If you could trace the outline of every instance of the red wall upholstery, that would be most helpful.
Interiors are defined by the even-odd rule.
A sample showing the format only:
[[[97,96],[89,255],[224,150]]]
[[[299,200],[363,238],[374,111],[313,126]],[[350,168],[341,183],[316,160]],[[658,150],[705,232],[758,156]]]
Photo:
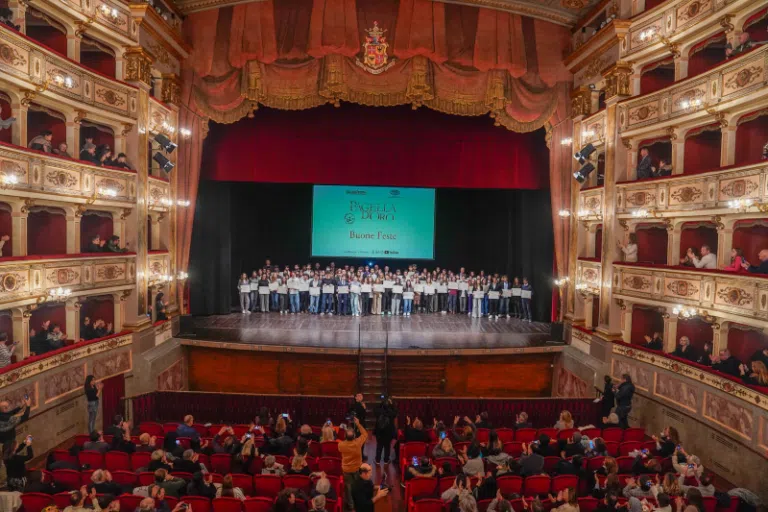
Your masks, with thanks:
[[[88,316],[91,320],[92,323],[99,318],[107,323],[113,323],[114,319],[114,302],[112,296],[96,296],[94,297],[90,297],[81,304],[80,316],[81,320]]]
[[[33,311],[31,315],[29,324],[31,329],[33,329],[38,332],[43,322],[50,320],[52,326],[57,323],[63,332],[67,334],[69,339],[70,333],[66,333],[66,315],[65,306],[62,304],[56,304],[54,305],[41,307]]]
[[[694,228],[689,227],[685,228],[687,223],[682,225],[681,235],[680,258],[685,257],[688,248],[691,247],[700,251],[702,245],[708,245],[713,253],[717,254],[717,245],[718,241],[717,232],[715,227],[701,226]]]
[[[0,118],[4,120],[8,118],[13,116],[11,107],[10,103],[0,97]],[[12,129],[10,128],[8,129],[0,130],[0,142],[8,143],[12,143]]]
[[[657,310],[634,305],[632,312],[632,321],[631,338],[630,342],[633,344],[642,344],[646,343],[644,336],[647,335],[652,336],[654,332],[661,332],[663,337],[664,327],[664,323],[661,313]]]
[[[93,137],[93,143],[97,146],[104,144],[108,144],[110,148],[115,148],[114,138],[114,134],[103,131],[91,126],[81,127],[80,134],[80,148],[83,146],[87,137]]]
[[[34,211],[29,213],[27,222],[28,232],[28,255],[66,254],[66,227],[67,229],[66,217],[62,214],[56,214],[43,211]]]
[[[684,148],[684,174],[699,172],[720,167],[721,149],[721,133],[718,129],[717,131],[705,131],[693,136],[686,138]]]
[[[105,428],[112,424],[116,414],[124,414],[121,405],[121,398],[125,396],[125,378],[124,373],[101,381],[103,385],[102,396],[102,408],[103,424],[102,428]]]
[[[599,225],[596,230],[595,239],[595,252],[593,256],[595,258],[601,259],[602,255],[602,238],[603,232],[602,225]]]
[[[689,53],[688,78],[699,75],[725,61],[725,50],[721,47],[725,42],[725,37],[723,34],[722,38],[712,41],[708,45],[694,53]],[[710,46],[713,42],[721,46],[715,47]]]
[[[657,6],[662,4],[666,0],[646,0],[645,3],[645,11],[647,11]]]
[[[638,247],[638,262],[662,264],[667,264],[667,251],[668,235],[664,226],[655,226],[643,227],[638,226],[636,232]]]
[[[12,215],[10,211],[0,210],[0,236],[7,235],[13,238],[12,223]],[[5,257],[13,256],[12,245],[12,239],[6,242],[2,250],[2,256]]]
[[[761,249],[768,248],[768,224],[749,227],[744,226],[748,221],[738,221],[734,227],[732,248],[741,248],[745,258],[753,264],[758,263],[758,254]]]
[[[81,252],[87,252],[88,247],[93,237],[99,234],[102,240],[108,239],[113,233],[113,221],[111,217],[106,217],[99,215],[84,215],[81,219]]]
[[[640,80],[640,94],[647,94],[657,91],[674,83],[674,68],[671,69],[664,66],[660,66],[648,71],[642,72]]]
[[[81,49],[80,62],[86,67],[107,76],[114,78],[115,74],[116,61],[114,56],[102,51],[93,51],[89,48],[89,50]]]
[[[13,327],[12,316],[10,311],[2,311],[0,314],[0,332],[6,333],[8,337],[8,343],[10,343],[14,340],[13,333]]]
[[[27,24],[26,31],[26,35],[39,42],[56,52],[64,56],[67,56],[67,43],[66,34],[51,26],[35,25]]]
[[[713,339],[713,333],[712,326],[702,320],[696,318],[694,319],[682,319],[678,321],[677,334],[677,338],[676,343],[683,335],[689,338],[691,345],[701,352],[705,343],[711,343]]]
[[[245,118],[233,124],[214,124],[205,142],[201,178],[213,180],[334,184],[384,185],[471,188],[514,188],[535,189],[548,187],[548,152],[542,130],[529,133],[517,133],[496,127],[484,116],[473,117],[453,116],[426,109],[413,110],[408,106],[382,108],[366,107],[345,103],[339,108],[327,106],[299,111],[288,111],[260,108],[258,118]],[[242,158],[247,147],[247,154],[257,154],[258,158]]]
[[[748,32],[753,41],[763,41],[768,40],[768,8],[759,11],[748,18],[744,25],[746,32]]]
[[[768,115],[763,115],[750,121],[744,122],[738,125],[736,133],[735,165],[744,165],[761,161],[763,147],[768,141]]]
[[[740,330],[737,325],[731,325],[728,331],[728,335],[727,346],[733,356],[743,362],[747,362],[755,352],[768,348],[768,335],[761,332],[745,328]]]
[[[36,136],[40,134],[43,130],[50,130],[53,134],[52,146],[55,148],[61,142],[66,142],[66,127],[65,122],[44,112],[28,110],[28,141],[22,141],[25,146]]]

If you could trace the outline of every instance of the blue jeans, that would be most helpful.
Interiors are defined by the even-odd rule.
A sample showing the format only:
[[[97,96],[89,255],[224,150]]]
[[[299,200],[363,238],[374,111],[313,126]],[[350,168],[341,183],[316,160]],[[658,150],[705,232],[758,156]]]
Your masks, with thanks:
[[[317,314],[318,313],[318,309],[320,296],[316,295],[312,296],[310,296],[309,301],[310,299],[309,306],[309,312],[313,314]]]
[[[290,311],[293,313],[297,313],[300,311],[299,298],[299,294],[297,293],[291,293],[290,296]]]
[[[359,315],[360,313],[360,294],[354,293],[350,294],[351,306],[351,310],[353,315]]]
[[[413,300],[411,299],[403,299],[403,314],[410,314],[412,310],[412,308]]]
[[[98,400],[94,401],[87,401],[88,423],[88,431],[92,432],[96,431],[96,421],[100,402]]]
[[[502,297],[500,300],[500,305],[499,314],[502,315],[509,315],[509,305],[510,299],[509,297],[505,298]]]
[[[272,292],[270,293],[271,301],[271,309],[274,310],[278,310],[279,308],[279,297],[277,292]]]
[[[532,313],[531,300],[529,299],[522,299],[523,316],[524,318],[532,321]]]
[[[455,313],[456,311],[457,295],[448,294],[448,305],[447,310],[452,313]]]
[[[251,291],[250,294],[250,305],[251,311],[256,311],[256,310],[258,306],[258,292],[256,291]]]
[[[321,299],[321,312],[328,313],[332,313],[333,307],[333,294],[322,294]]]
[[[345,293],[343,294],[339,294],[338,297],[338,311],[339,315],[346,315],[347,313],[348,299],[349,295]]]
[[[470,292],[467,297],[467,313],[471,313],[473,308],[473,296]]]

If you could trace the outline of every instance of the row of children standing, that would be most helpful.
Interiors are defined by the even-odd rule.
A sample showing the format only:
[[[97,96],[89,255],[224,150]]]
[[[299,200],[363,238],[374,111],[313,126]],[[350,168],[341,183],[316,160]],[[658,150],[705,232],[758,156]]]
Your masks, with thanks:
[[[321,315],[402,315],[409,318],[414,313],[465,314],[474,317],[486,317],[497,320],[502,317],[532,321],[532,287],[526,277],[509,279],[506,275],[467,272],[462,268],[456,273],[438,268],[431,272],[424,268],[420,273],[413,264],[404,272],[398,269],[393,272],[387,267],[380,269],[378,265],[353,268],[336,268],[329,266],[324,270],[306,265],[303,269],[296,265],[292,271],[288,266],[283,270],[268,265],[260,271],[254,271],[250,277],[243,273],[238,283],[241,310],[245,315],[253,312],[289,314],[307,313]]]

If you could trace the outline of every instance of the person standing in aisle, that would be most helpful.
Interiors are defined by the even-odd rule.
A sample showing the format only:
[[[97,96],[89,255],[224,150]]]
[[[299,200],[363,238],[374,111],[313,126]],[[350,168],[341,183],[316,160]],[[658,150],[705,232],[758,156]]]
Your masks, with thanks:
[[[85,380],[84,387],[84,391],[87,403],[88,421],[88,432],[90,433],[96,431],[96,421],[100,404],[99,396],[103,386],[101,383],[95,383],[94,380],[95,379],[94,375],[88,375]]]

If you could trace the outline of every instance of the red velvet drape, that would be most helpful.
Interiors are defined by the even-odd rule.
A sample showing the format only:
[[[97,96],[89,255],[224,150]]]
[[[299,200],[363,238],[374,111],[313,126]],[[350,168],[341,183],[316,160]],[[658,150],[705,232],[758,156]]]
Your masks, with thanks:
[[[722,133],[718,130],[707,130],[695,135],[687,137],[684,144],[684,174],[689,174],[714,169],[720,167]]]
[[[10,103],[4,99],[5,98],[0,97],[0,119],[7,119],[13,115]],[[0,130],[0,142],[8,143],[12,143],[12,129],[10,128],[8,129]]]
[[[743,362],[747,362],[757,351],[768,348],[768,335],[756,330],[735,324],[731,324],[728,331],[727,347],[733,356]]]
[[[768,40],[768,8],[764,8],[749,17],[744,23],[743,30],[749,33],[752,40],[755,41],[763,41]]]
[[[81,148],[85,142],[86,138],[91,137],[93,138],[93,143],[97,146],[104,144],[109,145],[110,148],[115,148],[114,138],[114,134],[109,131],[91,126],[81,126],[80,133],[80,143]]]
[[[658,310],[635,305],[634,304],[632,312],[631,344],[642,344],[646,343],[644,336],[653,336],[653,332],[661,332],[663,337],[664,327],[664,323],[662,315]]]
[[[640,83],[640,94],[647,94],[657,91],[674,83],[675,79],[675,73],[672,59],[664,59],[664,60],[646,65],[641,72]]]
[[[732,242],[732,247],[742,249],[745,259],[755,265],[758,261],[758,254],[762,249],[766,248],[766,240],[768,240],[768,224],[763,220],[763,225],[748,225],[755,223],[755,220],[743,220],[736,223],[734,227]]]
[[[56,148],[59,143],[66,142],[66,125],[64,120],[50,115],[46,112],[29,109],[28,114],[28,127],[27,125],[28,141],[22,141],[25,145],[44,130],[50,130],[53,134],[52,147]]]
[[[545,144],[543,130],[529,133],[517,133],[495,127],[484,118],[452,116],[425,109],[414,111],[408,107],[375,108],[344,104],[340,109],[329,106],[293,112],[262,109],[255,118],[242,120],[230,125],[215,125],[207,139],[203,160],[204,177],[208,179],[234,181],[383,185],[471,188],[544,188],[548,186],[548,150]],[[243,159],[243,148],[259,157]]]
[[[10,206],[5,203],[0,203],[0,236],[7,235],[12,238],[4,244],[1,257],[6,257],[13,256],[12,246],[13,244],[12,215],[10,210]]]
[[[735,165],[744,165],[761,161],[763,148],[768,141],[768,111],[766,114],[738,124],[736,134]]]
[[[645,3],[645,11],[647,11],[656,7],[662,4],[666,0],[646,0]]]
[[[7,342],[12,344],[13,340],[13,324],[11,312],[7,310],[0,312],[0,332],[4,333],[8,336]]]
[[[114,301],[112,296],[106,295],[108,296],[99,296],[89,297],[88,299],[81,303],[80,318],[84,319],[86,316],[90,318],[92,325],[95,320],[100,319],[109,324],[114,322]]]
[[[124,415],[121,405],[121,398],[125,397],[125,378],[124,373],[101,381],[103,385],[102,394],[102,409],[103,429],[112,424],[115,415],[119,414]]]
[[[700,251],[702,245],[708,245],[713,253],[717,254],[718,235],[714,225],[708,226],[699,226],[698,223],[684,223],[681,230],[680,255],[681,258],[686,256],[687,249],[690,247]]]
[[[688,73],[688,78],[697,76],[718,65],[726,60],[725,52],[723,48],[726,41],[725,33],[719,33],[693,46],[689,52]]]
[[[26,35],[31,38],[41,43],[47,47],[63,56],[67,56],[67,41],[66,34],[51,26],[43,25],[34,25],[28,23],[26,29]]]
[[[595,249],[593,257],[601,261],[602,253],[602,238],[603,232],[602,225],[600,225],[596,228],[595,239]]]
[[[81,42],[80,63],[90,69],[107,76],[114,78],[116,71],[116,61],[115,56],[103,50],[99,50],[91,44],[87,44],[87,40],[85,38],[82,44]]]
[[[648,263],[663,264],[667,264],[667,252],[668,234],[665,227],[658,225],[647,226],[645,225],[639,225],[636,230],[638,249],[638,262]]]
[[[113,233],[113,222],[112,218],[101,215],[94,215],[84,215],[81,219],[81,252],[88,252],[88,247],[92,239],[98,234],[102,240],[107,240]]]
[[[66,315],[65,306],[62,304],[54,304],[56,305],[43,306],[32,311],[29,323],[30,328],[38,332],[40,329],[43,322],[47,321],[51,322],[51,327],[56,324],[60,325],[61,330],[69,336],[70,333],[66,333]]]
[[[67,224],[65,214],[52,213],[48,211],[33,211],[28,214],[27,225],[28,236],[27,243],[28,255],[66,254],[66,234]]]
[[[677,332],[678,341],[682,336],[686,336],[690,339],[691,346],[695,347],[698,351],[703,351],[705,343],[711,344],[713,337],[713,330],[711,325],[700,319],[695,318],[693,319],[682,319],[678,321]]]

